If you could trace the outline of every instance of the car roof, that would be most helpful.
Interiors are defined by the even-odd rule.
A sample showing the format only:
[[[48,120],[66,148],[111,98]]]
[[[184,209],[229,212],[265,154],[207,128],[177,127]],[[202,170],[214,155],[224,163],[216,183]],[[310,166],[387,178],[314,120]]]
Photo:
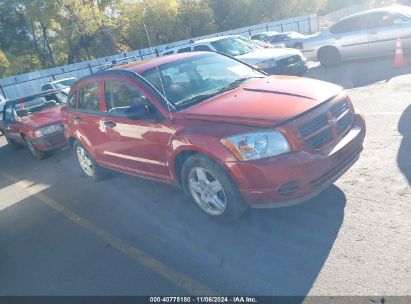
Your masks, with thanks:
[[[48,83],[58,83],[62,81],[71,80],[76,78],[74,77],[67,77],[69,78],[65,78],[57,80],[55,80]]]
[[[348,16],[343,18],[337,22],[354,17],[366,15],[372,13],[384,12],[397,13],[403,13],[404,10],[409,11],[411,12],[411,8],[407,6],[399,5],[392,5],[394,6],[389,6],[385,7],[372,9],[364,11],[354,14]]]
[[[148,59],[141,61],[137,61],[122,65],[120,65],[101,71],[95,73],[90,75],[90,77],[99,76],[97,75],[102,75],[107,71],[115,71],[121,70],[130,71],[139,74],[141,74],[156,67],[181,60],[192,57],[196,57],[202,54],[210,54],[210,52],[196,51],[192,52],[188,52],[172,54],[164,56],[156,57]]]
[[[56,89],[52,90],[49,90],[34,94],[30,95],[27,95],[22,97],[9,100],[6,101],[5,105],[20,103],[27,101],[34,98],[45,96],[56,93],[63,92],[62,89]]]

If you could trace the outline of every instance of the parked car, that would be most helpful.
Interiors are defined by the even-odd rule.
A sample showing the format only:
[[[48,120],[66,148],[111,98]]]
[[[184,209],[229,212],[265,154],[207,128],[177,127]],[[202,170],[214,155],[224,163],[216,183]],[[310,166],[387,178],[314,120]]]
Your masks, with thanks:
[[[267,31],[265,32],[259,32],[261,33],[251,35],[250,38],[252,40],[264,41],[268,36],[279,34],[278,32],[274,31]]]
[[[1,94],[0,96],[0,120],[2,120],[3,116],[3,109],[6,101],[4,97]],[[4,135],[2,131],[0,129],[0,136],[3,136]]]
[[[303,41],[308,37],[305,35],[297,32],[292,31],[288,32],[280,33],[269,36],[263,40],[263,41],[268,43],[272,45],[283,44],[287,47],[291,48],[302,49],[303,47]]]
[[[305,39],[303,45],[303,53],[311,60],[318,60],[324,66],[333,66],[339,64],[341,60],[390,55],[394,55],[396,48],[396,39],[401,37],[403,50],[411,50],[411,8],[404,6],[392,6],[392,7],[376,9],[366,11],[346,17],[322,32],[318,35]]]
[[[4,134],[9,145],[15,148],[19,146],[27,146],[34,157],[38,159],[42,159],[46,157],[49,151],[66,145],[66,141],[64,136],[62,120],[60,113],[61,107],[65,102],[68,95],[61,90],[55,90],[6,101],[3,114],[3,118],[0,122],[0,129]]]
[[[45,91],[50,90],[60,89],[66,93],[67,95],[69,92],[70,88],[74,83],[76,80],[76,78],[72,77],[68,78],[66,78],[45,83],[41,85],[41,91]]]
[[[302,75],[306,73],[307,69],[306,59],[299,50],[284,48],[272,48],[266,49],[248,41],[244,37],[237,35],[233,35],[231,36],[224,36],[205,39],[197,41],[192,44],[178,47],[170,50],[165,51],[162,55],[165,55],[175,53],[181,53],[193,51],[211,51],[223,53],[227,55],[232,56],[244,62],[254,66],[269,74]]]
[[[67,140],[83,173],[93,181],[101,178],[105,168],[181,186],[194,203],[210,216],[224,221],[236,218],[249,206],[258,208],[286,206],[308,200],[316,195],[338,179],[359,158],[365,134],[364,120],[341,87],[318,80],[284,76],[268,76],[234,58],[212,52],[190,52],[156,58],[142,62],[133,63],[98,72],[80,79],[71,90],[67,106],[62,108],[62,113]]]
[[[5,98],[1,95],[0,96],[0,119],[2,119],[3,109],[6,102]]]

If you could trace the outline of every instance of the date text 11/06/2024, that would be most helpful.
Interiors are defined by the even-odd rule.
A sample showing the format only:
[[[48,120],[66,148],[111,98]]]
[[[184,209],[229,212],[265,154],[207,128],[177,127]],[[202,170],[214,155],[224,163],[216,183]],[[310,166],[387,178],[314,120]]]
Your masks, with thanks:
[[[208,296],[202,297],[189,297],[191,296],[177,297],[172,296],[168,297],[150,297],[150,303],[231,303],[258,303],[257,299],[254,297],[244,297],[240,296],[230,297],[215,297],[211,296],[207,297]]]

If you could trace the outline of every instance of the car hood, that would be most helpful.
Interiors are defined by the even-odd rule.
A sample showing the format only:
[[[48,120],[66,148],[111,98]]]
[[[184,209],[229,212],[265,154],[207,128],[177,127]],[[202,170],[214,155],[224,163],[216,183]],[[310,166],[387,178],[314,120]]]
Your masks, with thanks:
[[[61,122],[62,120],[61,113],[61,106],[57,106],[40,112],[37,112],[33,114],[25,116],[20,119],[20,123],[33,130],[36,129],[55,123]]]
[[[333,84],[317,80],[299,77],[281,76],[270,76],[247,83],[233,90],[229,91],[196,105],[186,109],[181,112],[184,119],[195,119],[252,125],[273,126],[279,125],[302,113],[306,112],[320,104],[341,93],[342,87]]]
[[[302,55],[300,51],[295,49],[287,48],[266,48],[264,49],[258,50],[247,53],[242,55],[236,56],[236,58],[245,62],[249,64],[254,64],[268,60],[272,59],[279,60],[295,55]]]

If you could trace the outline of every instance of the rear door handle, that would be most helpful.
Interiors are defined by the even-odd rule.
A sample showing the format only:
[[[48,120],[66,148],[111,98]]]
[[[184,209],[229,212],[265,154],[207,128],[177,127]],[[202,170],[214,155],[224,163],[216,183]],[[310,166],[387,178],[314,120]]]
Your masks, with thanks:
[[[116,126],[116,123],[112,121],[105,121],[103,122],[104,126],[112,128]]]
[[[74,117],[74,124],[79,124],[81,122],[81,118],[79,117]]]

